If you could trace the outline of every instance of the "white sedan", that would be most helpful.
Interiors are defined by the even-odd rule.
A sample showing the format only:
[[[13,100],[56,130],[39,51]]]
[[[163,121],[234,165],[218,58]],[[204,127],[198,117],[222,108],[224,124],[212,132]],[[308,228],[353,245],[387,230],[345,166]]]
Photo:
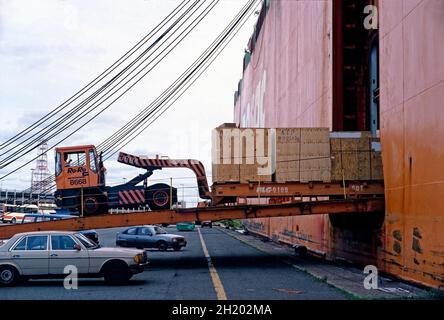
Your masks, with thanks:
[[[17,234],[5,242],[0,241],[0,285],[9,286],[16,284],[20,279],[43,278],[62,278],[67,276],[65,266],[76,266],[79,278],[92,277],[104,277],[106,282],[117,283],[123,283],[129,280],[134,274],[142,272],[148,263],[146,252],[142,250],[122,248],[108,248],[95,244],[79,232],[53,231],[42,231]]]

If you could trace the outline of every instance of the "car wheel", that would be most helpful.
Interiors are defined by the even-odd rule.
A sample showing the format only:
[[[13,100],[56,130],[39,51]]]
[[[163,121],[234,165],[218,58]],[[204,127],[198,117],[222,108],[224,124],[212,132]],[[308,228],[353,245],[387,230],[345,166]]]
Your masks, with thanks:
[[[180,251],[182,247],[180,246],[173,246],[174,251]]]
[[[107,283],[114,284],[123,284],[130,280],[132,276],[131,272],[126,264],[122,262],[113,262],[106,266],[104,273],[104,278]]]
[[[11,221],[12,224],[15,224],[16,222],[16,218],[12,218]]]
[[[13,286],[19,279],[19,275],[17,271],[14,267],[10,266],[4,266],[0,267],[0,285],[5,286]]]
[[[158,241],[157,247],[159,251],[166,251],[168,247],[166,242],[162,241],[160,241],[159,243]]]

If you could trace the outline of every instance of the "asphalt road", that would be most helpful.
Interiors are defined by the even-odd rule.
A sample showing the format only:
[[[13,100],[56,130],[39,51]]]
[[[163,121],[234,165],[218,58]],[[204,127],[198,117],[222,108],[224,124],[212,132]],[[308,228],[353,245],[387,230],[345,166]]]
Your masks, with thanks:
[[[150,264],[145,272],[134,276],[127,286],[109,286],[101,279],[80,279],[78,290],[66,290],[63,286],[63,280],[32,280],[11,288],[0,288],[0,300],[17,299],[42,299],[57,300],[102,299],[131,300],[146,299],[150,300],[215,299],[223,297],[230,299],[334,299],[347,299],[344,294],[283,262],[275,257],[263,253],[215,228],[211,229],[207,228],[201,229],[203,245],[197,228],[194,232],[179,232],[173,227],[168,227],[167,231],[184,235],[188,242],[187,247],[178,252],[173,251],[159,252],[155,249],[147,250]],[[115,246],[115,236],[118,229],[98,230],[102,246]],[[213,267],[209,267],[208,259],[212,261]]]

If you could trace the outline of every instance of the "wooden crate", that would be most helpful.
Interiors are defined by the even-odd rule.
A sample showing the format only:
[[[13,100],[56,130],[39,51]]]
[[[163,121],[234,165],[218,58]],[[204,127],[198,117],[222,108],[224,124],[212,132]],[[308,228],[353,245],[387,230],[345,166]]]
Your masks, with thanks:
[[[212,167],[212,178],[213,182],[217,183],[234,182],[240,182],[240,165],[235,165],[217,164],[213,164]]]
[[[330,155],[329,132],[328,128],[278,128],[276,131],[276,182],[296,182],[321,181],[330,182]]]
[[[239,162],[234,161],[235,150],[236,146],[236,138],[227,138],[223,133],[223,129],[228,128],[225,126],[220,126],[212,133],[219,138],[217,141],[213,135],[212,148],[213,155],[212,172],[212,178],[213,182],[219,183],[230,182],[240,182],[239,172],[240,166]],[[231,150],[228,155],[223,153],[224,147],[228,146]]]
[[[276,174],[275,176],[276,182],[289,182],[293,181],[296,182],[300,181],[300,150],[301,128],[276,128]]]
[[[296,159],[294,155],[281,155],[276,158],[276,165],[276,173],[275,178],[276,182],[283,182],[300,181],[300,161]]]
[[[370,132],[356,132],[348,133],[344,132],[339,135],[334,135],[334,133],[330,139],[331,155],[331,176],[333,181],[348,180],[368,180],[372,179],[371,143],[372,140]]]
[[[267,167],[267,165],[262,165],[263,163],[267,163],[271,159],[267,157],[256,158],[255,164],[240,164],[239,176],[242,183],[253,182],[259,182],[257,181],[266,182],[273,182],[273,173],[267,174],[259,174],[259,169],[261,168],[265,170]]]
[[[331,182],[331,166],[330,153],[329,128],[301,128],[300,164],[300,182],[318,181]]]
[[[329,132],[328,128],[278,128],[272,131],[264,129],[252,128],[244,128],[239,130],[234,137],[224,135],[224,130],[232,130],[236,128],[231,124],[224,124],[216,129],[215,133],[219,136],[218,144],[213,141],[213,150],[219,151],[218,163],[213,163],[213,181],[217,183],[230,182],[281,182],[300,182],[321,181],[326,182],[348,180],[383,180],[382,158],[378,139],[372,137],[370,132]],[[259,168],[264,167],[258,159],[270,163],[276,169],[275,174],[268,174],[259,176]],[[230,148],[230,152],[224,155],[223,148]]]
[[[225,124],[215,129],[215,133],[219,138],[218,142],[213,139],[213,151],[218,151],[218,164],[213,160],[213,181],[220,183],[238,181],[242,182],[257,181],[271,182],[273,177],[272,173],[259,176],[258,168],[266,167],[260,164],[270,162],[274,170],[274,134],[269,139],[270,129],[248,128],[239,129],[232,135],[228,135],[228,130],[236,129],[231,126]],[[229,152],[224,151],[229,149]]]

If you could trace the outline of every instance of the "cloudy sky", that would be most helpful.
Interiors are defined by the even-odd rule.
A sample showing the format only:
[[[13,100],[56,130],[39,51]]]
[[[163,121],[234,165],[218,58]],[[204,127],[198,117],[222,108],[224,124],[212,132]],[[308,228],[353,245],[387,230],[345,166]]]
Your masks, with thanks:
[[[181,2],[177,0],[42,0],[36,1],[14,0],[0,0],[0,115],[2,122],[0,133],[0,141],[4,141],[60,104],[104,70],[136,43]],[[143,155],[165,154],[171,158],[192,158],[202,160],[207,172],[211,176],[211,129],[224,122],[231,122],[233,118],[233,95],[238,81],[242,75],[242,59],[247,42],[253,30],[254,15],[209,69],[176,104],[136,139],[124,148],[125,152]],[[92,123],[66,141],[63,145],[98,144],[123,125],[156,97],[199,56],[241,9],[247,0],[222,0],[202,22],[166,59],[132,90]],[[191,171],[179,169],[169,169],[155,174],[151,179],[159,181],[173,177],[174,185],[180,189],[180,197],[183,190],[188,201],[197,201],[196,184]],[[115,185],[138,174],[138,170],[116,163],[114,158],[106,162],[108,184]],[[0,182],[0,187],[19,190],[29,187],[31,178],[31,168],[36,165],[30,164],[24,169]],[[50,167],[53,173],[53,150],[49,151]],[[10,167],[0,170],[2,175],[9,171]],[[27,159],[34,157],[34,151]]]

